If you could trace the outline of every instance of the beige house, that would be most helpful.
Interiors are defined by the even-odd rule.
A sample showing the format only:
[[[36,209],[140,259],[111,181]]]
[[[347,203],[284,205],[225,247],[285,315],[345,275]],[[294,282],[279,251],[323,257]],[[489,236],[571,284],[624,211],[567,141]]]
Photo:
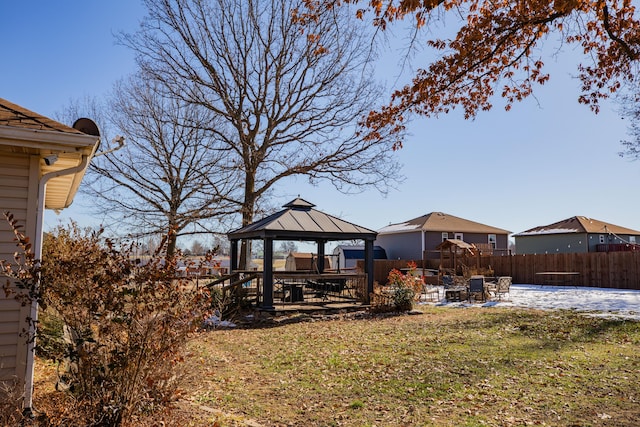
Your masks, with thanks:
[[[0,98],[0,208],[3,212],[10,212],[23,226],[23,230],[30,239],[36,257],[41,258],[44,208],[59,210],[70,206],[99,143],[98,127],[90,119],[79,119],[73,127],[69,127]],[[30,409],[33,380],[33,352],[21,331],[29,329],[28,317],[37,318],[37,306],[22,306],[12,297],[7,297],[0,286],[0,383],[24,386],[24,407]],[[18,249],[8,222],[0,216],[0,258],[10,261]],[[7,278],[1,278],[3,285]]]

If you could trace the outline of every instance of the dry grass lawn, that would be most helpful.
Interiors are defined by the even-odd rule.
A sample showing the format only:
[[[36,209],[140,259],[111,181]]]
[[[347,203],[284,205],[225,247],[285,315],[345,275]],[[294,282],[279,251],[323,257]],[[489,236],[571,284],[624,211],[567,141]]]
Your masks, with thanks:
[[[549,312],[509,309],[479,309],[423,308],[423,314],[333,319],[270,323],[262,327],[201,332],[194,337],[186,364],[188,374],[182,397],[171,410],[136,421],[137,425],[194,426],[564,426],[637,426],[640,418],[640,395],[637,384],[640,373],[640,323],[587,317],[570,312]],[[47,365],[40,364],[35,406],[55,414],[57,394],[51,387],[51,376],[45,375]]]

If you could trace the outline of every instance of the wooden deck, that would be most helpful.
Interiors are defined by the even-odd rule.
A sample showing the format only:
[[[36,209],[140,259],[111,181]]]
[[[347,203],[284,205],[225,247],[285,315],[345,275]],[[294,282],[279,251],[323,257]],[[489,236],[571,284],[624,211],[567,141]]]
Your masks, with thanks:
[[[273,305],[275,310],[300,311],[327,311],[360,309],[366,302],[366,275],[351,272],[347,273],[323,273],[276,271],[273,276]],[[263,290],[262,271],[251,271],[249,272],[235,272],[231,275],[224,276],[213,279],[199,278],[200,285],[219,287],[225,292],[240,290],[249,300],[253,306],[260,307],[261,297]]]

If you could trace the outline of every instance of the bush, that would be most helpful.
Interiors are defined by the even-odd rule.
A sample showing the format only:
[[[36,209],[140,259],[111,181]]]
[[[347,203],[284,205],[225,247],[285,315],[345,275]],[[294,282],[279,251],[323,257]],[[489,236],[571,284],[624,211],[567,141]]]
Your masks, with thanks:
[[[21,235],[16,224],[11,223],[25,253],[23,266],[18,269],[20,278],[19,287],[28,290],[29,297],[36,299],[49,315],[48,324],[63,324],[64,345],[61,353],[54,343],[59,343],[60,328],[42,329],[38,331],[42,345],[51,350],[43,355],[62,363],[60,387],[74,396],[75,407],[67,411],[77,421],[79,414],[85,425],[104,426],[118,426],[138,413],[152,410],[174,399],[180,378],[177,369],[190,333],[200,325],[210,304],[206,290],[191,288],[188,283],[176,279],[176,258],[163,258],[158,251],[144,265],[133,257],[133,244],[117,245],[109,239],[103,239],[102,231],[80,230],[75,223],[67,229],[60,226],[46,237],[43,248],[43,260],[41,265],[33,258],[27,238]]]
[[[38,317],[38,339],[36,343],[36,352],[40,358],[56,361],[62,361],[65,353],[64,328],[64,321],[51,309],[41,310]]]
[[[424,283],[421,277],[417,277],[412,274],[416,267],[415,263],[409,263],[410,270],[406,275],[396,269],[391,270],[388,275],[388,281],[389,285],[393,290],[392,294],[395,307],[398,311],[407,311],[412,309],[414,300],[420,295]]]
[[[6,380],[0,382],[0,425],[5,426],[20,425],[21,422],[24,421],[22,413],[22,402],[24,395],[24,388],[20,382],[16,380]]]

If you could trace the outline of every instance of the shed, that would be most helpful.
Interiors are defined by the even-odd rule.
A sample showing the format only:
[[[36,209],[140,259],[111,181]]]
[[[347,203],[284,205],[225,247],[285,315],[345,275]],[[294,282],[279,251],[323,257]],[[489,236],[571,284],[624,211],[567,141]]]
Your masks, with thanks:
[[[91,159],[99,143],[98,127],[89,119],[80,119],[70,127],[0,98],[0,205],[4,211],[10,212],[19,223],[24,226],[22,230],[32,243],[36,258],[41,258],[44,209],[63,209],[71,205]],[[21,331],[32,331],[30,319],[37,319],[37,305],[23,306],[12,297],[7,297],[4,292],[0,292],[0,386],[15,382],[20,387],[24,387],[23,407],[30,410],[32,398],[34,353],[32,343],[28,343]],[[0,220],[0,257],[10,263],[17,248],[7,221]]]
[[[299,271],[303,270],[312,271],[318,271],[318,258],[317,254],[304,252],[289,252],[285,261],[285,270],[290,271]],[[331,262],[329,257],[325,255],[324,262],[325,269],[331,268]]]
[[[375,231],[354,224],[314,209],[315,205],[301,198],[297,198],[283,206],[284,209],[253,223],[228,233],[228,237],[231,243],[231,257],[230,268],[232,273],[238,266],[238,247],[241,240],[262,240],[264,245],[264,265],[262,276],[264,293],[259,303],[261,308],[267,310],[273,310],[273,287],[274,283],[273,270],[273,242],[279,240],[298,240],[315,242],[317,246],[318,264],[318,273],[324,273],[325,245],[328,241],[365,240],[365,274],[367,274],[367,287],[366,298],[373,290],[373,243],[377,235]]]
[[[339,270],[344,269],[355,269],[358,260],[364,260],[364,246],[360,245],[339,245],[334,249],[333,253],[335,261],[335,269]],[[373,249],[374,253],[374,259],[387,259],[386,250],[380,246],[375,245]]]

